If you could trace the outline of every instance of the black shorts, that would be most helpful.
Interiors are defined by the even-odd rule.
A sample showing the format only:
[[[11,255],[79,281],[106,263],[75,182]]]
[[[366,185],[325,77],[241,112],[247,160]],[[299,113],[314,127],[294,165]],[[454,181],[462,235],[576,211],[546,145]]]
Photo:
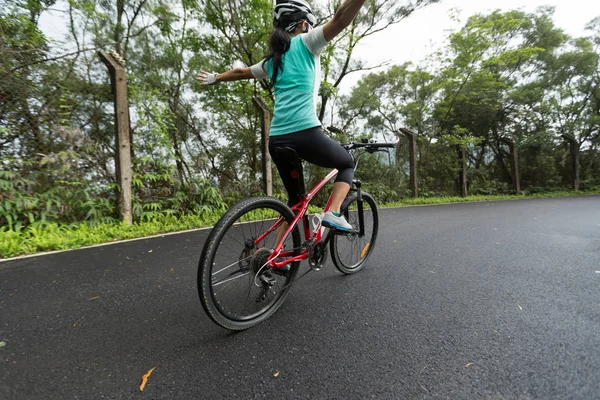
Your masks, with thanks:
[[[336,168],[339,172],[335,182],[344,182],[351,185],[354,175],[354,161],[348,152],[337,142],[324,134],[320,126],[289,134],[272,136],[269,137],[269,151],[273,160],[276,165],[289,196],[288,204],[291,206],[297,203],[299,199],[297,176],[289,159],[280,156],[274,151],[275,147],[288,147],[294,149],[300,157],[307,162],[326,168]]]

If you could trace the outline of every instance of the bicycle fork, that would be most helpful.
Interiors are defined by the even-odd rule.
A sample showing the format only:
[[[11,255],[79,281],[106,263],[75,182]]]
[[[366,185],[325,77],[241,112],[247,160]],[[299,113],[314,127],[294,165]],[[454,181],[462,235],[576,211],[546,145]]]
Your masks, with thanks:
[[[364,217],[363,202],[361,190],[361,181],[359,180],[353,180],[353,184],[356,186],[357,194],[358,219],[359,221],[359,237],[363,237],[365,233],[364,221]]]

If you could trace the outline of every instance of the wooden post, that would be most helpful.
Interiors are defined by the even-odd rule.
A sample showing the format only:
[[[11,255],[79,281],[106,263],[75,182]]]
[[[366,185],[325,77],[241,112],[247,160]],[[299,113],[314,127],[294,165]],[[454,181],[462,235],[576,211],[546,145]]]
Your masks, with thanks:
[[[512,169],[512,180],[514,190],[517,195],[520,194],[520,178],[518,160],[518,154],[516,144],[512,139],[504,137],[500,137],[500,140],[509,146],[510,150]]]
[[[459,185],[459,190],[462,197],[468,197],[467,178],[467,162],[466,149],[462,146],[458,144],[457,149],[459,158],[460,168],[458,181]]]
[[[417,134],[406,128],[401,128],[399,131],[406,135],[409,141],[409,157],[410,179],[410,187],[414,198],[417,198],[419,194],[418,191],[418,178],[417,174],[418,170],[417,165]]]
[[[263,190],[268,196],[272,196],[273,192],[272,176],[271,159],[269,153],[269,140],[270,124],[271,120],[269,108],[262,98],[254,95],[253,101],[257,109],[261,115],[261,136],[262,158],[263,182]]]
[[[107,67],[111,78],[111,82],[114,98],[115,121],[116,135],[116,149],[115,160],[117,181],[120,186],[118,204],[122,220],[128,224],[132,224],[132,174],[130,130],[126,76],[124,65],[124,60],[117,54],[109,54],[99,50],[98,55]]]
[[[574,136],[563,134],[562,137],[568,142],[570,147],[571,163],[573,175],[572,176],[572,187],[574,191],[579,191],[580,183],[579,153],[580,147],[578,142]]]

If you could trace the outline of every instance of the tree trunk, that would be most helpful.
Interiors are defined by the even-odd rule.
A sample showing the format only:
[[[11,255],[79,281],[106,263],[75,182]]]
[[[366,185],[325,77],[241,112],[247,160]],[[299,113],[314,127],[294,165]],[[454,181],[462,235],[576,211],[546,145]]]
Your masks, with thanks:
[[[503,137],[499,137],[500,141],[503,142],[509,146],[510,152],[512,172],[511,177],[510,175],[512,185],[516,195],[520,194],[520,179],[518,159],[518,154],[515,142],[511,139]]]
[[[573,174],[573,180],[572,182],[573,190],[579,191],[580,187],[580,167],[579,163],[580,155],[580,147],[579,143],[574,139],[571,143],[571,159]]]
[[[175,157],[176,167],[179,179],[181,184],[184,185],[185,183],[185,173],[183,159],[177,135],[178,132],[176,128],[173,128],[171,135],[172,141]]]
[[[263,190],[268,196],[272,196],[273,192],[271,160],[268,149],[269,143],[270,123],[271,119],[268,107],[262,98],[256,96],[252,99],[261,116],[261,139],[262,161]]]
[[[569,143],[570,149],[571,162],[572,172],[572,187],[574,191],[579,191],[580,183],[580,168],[579,164],[580,152],[580,145],[576,139],[572,136],[563,134],[563,138]]]
[[[121,43],[122,37],[122,33],[124,29],[122,23],[122,17],[124,13],[125,0],[116,0],[116,8],[117,14],[114,34],[113,37],[116,52],[124,56],[122,53]]]
[[[406,135],[409,141],[409,149],[410,186],[413,197],[417,198],[419,194],[418,189],[418,177],[417,173],[418,169],[417,162],[417,156],[418,152],[417,147],[417,134],[405,128],[401,128],[400,131]]]
[[[502,171],[504,175],[504,180],[510,182],[511,184],[514,183],[513,177],[509,168],[508,167],[503,150],[498,142],[497,147],[497,151],[496,156],[497,154],[497,160],[500,164]]]
[[[467,177],[467,160],[466,149],[461,146],[457,146],[457,149],[459,161],[459,174],[458,181],[460,194],[463,198],[468,196]]]

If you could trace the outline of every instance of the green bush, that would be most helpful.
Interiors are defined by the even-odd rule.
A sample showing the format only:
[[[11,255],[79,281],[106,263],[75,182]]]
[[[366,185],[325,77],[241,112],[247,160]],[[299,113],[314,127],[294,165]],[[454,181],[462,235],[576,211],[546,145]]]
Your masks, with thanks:
[[[6,258],[21,255],[53,250],[72,249],[95,244],[100,244],[122,239],[128,239],[196,228],[213,226],[219,219],[223,213],[223,209],[218,208],[203,210],[188,214],[172,213],[157,213],[146,221],[138,221],[130,225],[118,222],[114,223],[97,222],[93,223],[85,222],[78,224],[61,224],[48,222],[42,226],[33,224],[12,228],[5,226],[0,227],[0,258]],[[490,196],[446,197],[408,199],[386,204],[379,204],[381,208],[386,207],[435,204],[458,202],[481,201],[492,201],[514,199],[520,199],[528,197],[554,197],[574,195],[582,192],[563,191],[563,192],[540,193],[527,196],[502,195]],[[321,207],[311,206],[308,213],[314,214],[322,211]],[[254,218],[266,218],[270,215],[256,214]],[[586,193],[600,193],[600,188]]]
[[[53,250],[73,249],[89,245],[105,243],[117,240],[134,238],[170,232],[211,226],[215,224],[223,213],[214,210],[185,215],[167,215],[163,214],[155,216],[151,222],[137,222],[131,225],[123,223],[100,223],[90,224],[85,222],[80,224],[64,225],[53,223],[48,223],[42,227],[38,226],[30,226],[26,228],[10,229],[5,226],[0,229],[0,259],[20,255]]]

